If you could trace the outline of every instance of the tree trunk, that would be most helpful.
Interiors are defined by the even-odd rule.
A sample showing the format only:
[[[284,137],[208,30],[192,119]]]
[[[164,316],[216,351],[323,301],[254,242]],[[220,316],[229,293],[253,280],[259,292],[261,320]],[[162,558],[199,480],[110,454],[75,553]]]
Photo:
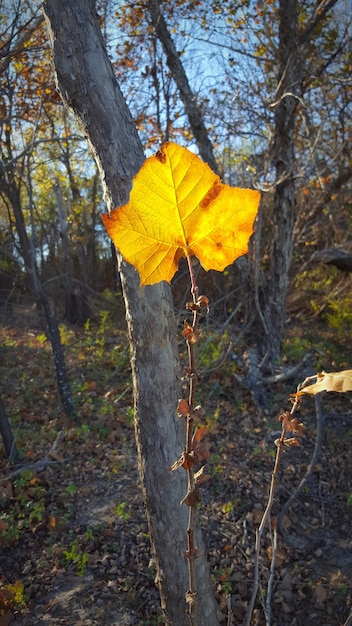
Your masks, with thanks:
[[[40,286],[40,290],[37,295],[39,302],[43,309],[45,318],[47,335],[50,342],[52,351],[56,374],[58,389],[63,407],[67,415],[72,418],[76,417],[76,411],[71,392],[67,371],[63,347],[61,341],[58,321],[53,309],[53,305],[50,299]]]
[[[294,135],[296,109],[302,95],[303,63],[301,52],[297,46],[297,0],[280,0],[279,15],[279,70],[274,119],[274,143],[272,161],[276,170],[276,186],[274,198],[274,217],[269,279],[266,289],[266,303],[264,311],[265,320],[270,320],[269,329],[270,333],[269,356],[269,362],[274,363],[280,355],[286,309],[286,300],[289,282],[289,272],[291,267],[293,232],[296,214]]]
[[[19,461],[19,456],[16,447],[14,437],[9,420],[8,419],[3,402],[1,395],[0,397],[0,433],[4,444],[6,456],[10,463],[15,463]]]
[[[146,506],[152,545],[156,556],[159,587],[162,605],[167,623],[174,626],[183,626],[185,622],[186,563],[183,554],[186,544],[187,511],[179,504],[186,491],[185,478],[181,472],[171,473],[167,468],[183,450],[182,425],[175,417],[178,393],[178,375],[177,338],[170,287],[165,282],[141,289],[136,271],[118,255],[121,278],[124,294],[131,349],[131,357],[135,404],[135,429],[140,477]],[[54,61],[59,89],[66,105],[72,110],[88,138],[102,177],[108,208],[125,204],[130,193],[132,179],[139,169],[144,159],[143,151],[131,116],[119,88],[102,39],[93,0],[82,0],[68,3],[63,0],[42,0],[52,41]],[[216,611],[206,560],[204,555],[199,561],[199,625],[217,625]]]
[[[167,64],[179,91],[181,99],[185,107],[186,112],[193,135],[198,147],[200,155],[205,162],[210,166],[215,173],[219,174],[219,172],[214,153],[213,146],[211,142],[203,120],[203,115],[197,102],[197,98],[191,89],[183,66],[163,16],[161,12],[159,0],[149,0],[148,7],[155,33],[162,45],[167,59]]]
[[[28,235],[21,203],[21,195],[20,186],[16,184],[15,177],[9,167],[7,168],[6,179],[4,174],[1,184],[1,191],[7,196],[12,208],[15,220],[16,228],[21,254],[24,264],[28,287],[35,299],[41,314],[44,310],[45,328],[51,345],[55,367],[58,389],[63,407],[66,413],[70,417],[74,417],[76,414],[69,383],[63,347],[61,342],[58,321],[50,301],[41,284],[35,256],[35,250]]]
[[[263,285],[257,284],[258,274],[253,280],[257,289],[250,292],[256,294],[254,322],[248,332],[253,348],[249,352],[249,362],[253,361],[256,365],[249,377],[252,378],[252,386],[256,386],[260,398],[260,375],[270,372],[280,355],[286,311],[286,304],[292,255],[293,232],[296,214],[294,137],[296,109],[302,95],[302,86],[304,62],[302,51],[297,44],[297,0],[280,0],[279,19],[278,74],[275,102],[271,105],[274,110],[274,129],[270,159],[276,171],[276,182],[273,203],[273,215],[271,225],[271,234],[270,267]],[[254,250],[260,245],[261,229],[260,217],[254,237]],[[257,254],[256,263],[260,265],[261,261]],[[253,337],[256,343],[253,347]]]

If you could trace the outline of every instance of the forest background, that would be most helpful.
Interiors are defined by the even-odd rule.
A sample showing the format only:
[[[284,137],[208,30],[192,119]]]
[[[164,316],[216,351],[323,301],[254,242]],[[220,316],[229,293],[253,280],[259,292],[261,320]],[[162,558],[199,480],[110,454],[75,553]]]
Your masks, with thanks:
[[[212,304],[200,357],[213,395],[231,397],[236,386],[238,404],[253,404],[274,414],[277,406],[267,385],[281,383],[289,366],[306,365],[316,368],[337,369],[349,366],[348,338],[351,333],[351,138],[351,10],[348,0],[324,2],[194,2],[96,3],[100,24],[114,69],[147,155],[155,152],[164,141],[175,141],[199,153],[228,184],[262,190],[262,203],[250,252],[222,274],[197,270],[199,285],[206,290]],[[9,411],[19,456],[30,456],[27,424],[65,419],[55,394],[55,372],[64,412],[88,423],[92,416],[106,421],[113,386],[120,400],[128,390],[128,344],[124,329],[124,311],[114,251],[99,219],[105,207],[99,171],[87,148],[86,139],[60,99],[55,86],[48,36],[39,4],[7,1],[1,4],[1,70],[0,103],[1,127],[0,214],[0,290],[3,324],[1,412]],[[24,343],[45,353],[50,342],[54,357],[54,369],[48,366],[44,378],[39,364],[33,372],[19,350]],[[177,317],[182,317],[188,290],[182,267],[172,284]],[[77,372],[77,360],[91,354],[90,370]]]

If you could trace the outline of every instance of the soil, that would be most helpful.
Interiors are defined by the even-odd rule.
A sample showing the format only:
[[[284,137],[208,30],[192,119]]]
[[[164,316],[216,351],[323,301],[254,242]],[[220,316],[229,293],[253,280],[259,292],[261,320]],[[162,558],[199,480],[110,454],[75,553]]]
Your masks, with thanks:
[[[24,598],[1,600],[0,626],[88,626],[103,625],[118,626],[163,624],[138,475],[132,417],[132,394],[128,366],[128,343],[123,330],[109,340],[119,346],[117,358],[111,356],[113,348],[99,352],[99,330],[72,331],[67,339],[67,356],[71,378],[83,382],[74,389],[79,408],[79,418],[74,422],[63,416],[50,372],[50,351],[32,317],[28,320],[23,313],[2,323],[0,369],[3,400],[12,422],[18,444],[24,457],[21,467],[10,467],[1,451],[0,530],[2,590],[17,582],[23,585]],[[200,516],[222,624],[242,624],[252,589],[256,533],[267,502],[280,423],[277,415],[290,407],[289,397],[298,381],[276,384],[270,391],[270,408],[263,415],[256,410],[248,393],[238,388],[230,363],[203,378],[204,406],[213,452],[206,471],[213,477],[202,488],[203,500]],[[345,626],[352,623],[352,464],[351,445],[352,423],[352,394],[322,394],[322,443],[310,480],[297,495],[279,525],[271,604],[271,626]],[[264,532],[260,557],[260,589],[251,624],[265,625],[264,609],[272,552],[272,536],[284,504],[296,490],[311,464],[317,435],[317,420],[314,400],[306,398],[298,417],[307,426],[299,447],[289,446],[284,453],[271,518],[271,531]]]

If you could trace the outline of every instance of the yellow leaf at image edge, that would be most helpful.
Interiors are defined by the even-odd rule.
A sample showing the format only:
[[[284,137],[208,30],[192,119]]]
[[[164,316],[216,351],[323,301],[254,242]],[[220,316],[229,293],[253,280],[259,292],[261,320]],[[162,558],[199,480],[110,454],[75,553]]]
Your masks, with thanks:
[[[259,192],[249,189],[233,188],[220,182],[220,178],[196,155],[175,143],[166,143],[157,154],[147,159],[134,179],[129,202],[102,217],[106,230],[123,257],[136,268],[140,275],[142,285],[152,284],[165,280],[170,282],[177,269],[180,258],[195,255],[205,269],[222,271],[236,259],[248,251],[248,241],[253,231],[253,223],[257,212],[260,196]]]

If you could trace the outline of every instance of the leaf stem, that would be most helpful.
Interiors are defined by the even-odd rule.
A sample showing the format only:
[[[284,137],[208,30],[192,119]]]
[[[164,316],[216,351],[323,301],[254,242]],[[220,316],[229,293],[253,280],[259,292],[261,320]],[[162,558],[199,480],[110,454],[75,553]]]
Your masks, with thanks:
[[[198,297],[198,288],[196,284],[192,263],[191,256],[187,255],[187,260],[190,277],[191,283],[191,292],[193,297],[193,301],[194,303],[197,301]]]

